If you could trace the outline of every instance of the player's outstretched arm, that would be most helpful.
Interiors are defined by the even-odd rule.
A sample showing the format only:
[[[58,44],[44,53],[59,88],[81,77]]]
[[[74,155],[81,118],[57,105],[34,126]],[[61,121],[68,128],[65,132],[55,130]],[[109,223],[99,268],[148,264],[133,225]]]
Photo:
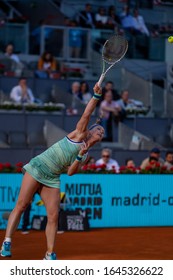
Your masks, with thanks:
[[[95,109],[98,102],[102,94],[102,90],[100,86],[96,83],[93,89],[94,90],[94,94],[92,98],[90,100],[86,107],[82,116],[78,122],[76,126],[76,129],[81,132],[84,132],[86,129],[88,125],[91,115]]]

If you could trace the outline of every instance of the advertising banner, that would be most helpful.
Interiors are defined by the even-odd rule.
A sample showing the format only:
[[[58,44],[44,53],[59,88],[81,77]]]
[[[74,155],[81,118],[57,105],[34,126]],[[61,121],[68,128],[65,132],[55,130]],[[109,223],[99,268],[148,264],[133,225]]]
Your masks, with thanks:
[[[137,175],[129,174],[125,175],[105,174],[78,174],[73,176],[61,175],[61,192],[66,194],[63,203],[63,210],[74,211],[80,211],[80,213],[87,213],[90,227],[127,227],[150,226],[173,226],[173,175]],[[8,215],[15,205],[20,188],[22,177],[24,175],[18,174],[0,174],[0,229],[5,228],[6,226]],[[36,194],[32,203],[31,218],[32,220],[33,215],[46,215],[46,211],[43,203],[40,203],[41,198]]]

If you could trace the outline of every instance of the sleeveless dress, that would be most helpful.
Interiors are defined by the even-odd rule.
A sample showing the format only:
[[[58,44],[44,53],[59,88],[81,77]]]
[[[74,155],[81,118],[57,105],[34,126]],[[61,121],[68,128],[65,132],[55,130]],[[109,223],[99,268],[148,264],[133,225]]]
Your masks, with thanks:
[[[66,173],[68,168],[75,160],[83,143],[84,142],[75,142],[71,140],[66,136],[61,140],[57,142],[50,147],[42,153],[32,159],[31,159],[29,163],[23,166],[24,171],[28,172],[34,179],[44,185],[55,188],[60,188],[60,176],[62,173]],[[87,154],[86,153],[83,157],[82,162],[86,160],[87,156]]]

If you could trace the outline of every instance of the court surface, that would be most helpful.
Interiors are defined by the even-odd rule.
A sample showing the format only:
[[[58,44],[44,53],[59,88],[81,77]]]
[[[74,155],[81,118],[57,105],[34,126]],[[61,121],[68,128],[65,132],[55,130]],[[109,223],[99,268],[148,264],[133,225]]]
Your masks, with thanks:
[[[81,232],[65,232],[61,234],[57,234],[56,251],[59,260],[163,260],[173,260],[173,227],[147,227],[145,228],[119,228],[97,229],[90,229],[89,231]],[[25,235],[21,234],[21,231],[18,231],[14,234],[13,241],[12,251],[13,257],[6,260],[38,260],[43,258],[46,248],[46,241],[44,231],[39,231],[31,230],[29,234]],[[0,231],[0,243],[3,240],[5,231]],[[1,257],[0,259],[7,259]]]

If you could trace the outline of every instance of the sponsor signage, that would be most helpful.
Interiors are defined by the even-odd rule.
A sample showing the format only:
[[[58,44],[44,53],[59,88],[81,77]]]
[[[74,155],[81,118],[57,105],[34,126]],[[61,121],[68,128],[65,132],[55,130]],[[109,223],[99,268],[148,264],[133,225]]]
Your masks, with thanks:
[[[78,174],[73,176],[61,175],[61,192],[64,192],[66,198],[63,204],[63,210],[74,211],[80,211],[80,213],[86,213],[88,218],[90,227],[120,227],[153,226],[173,226],[173,175],[150,175],[128,174],[122,175],[108,174]],[[5,228],[7,222],[4,217],[9,216],[4,214],[10,212],[15,205],[20,188],[22,177],[24,175],[18,174],[0,174],[0,229]],[[46,215],[46,211],[44,205],[39,203],[40,198],[37,194],[32,203],[31,218],[32,220],[33,215]],[[68,227],[72,228],[74,224],[71,216],[68,220]],[[78,221],[78,225],[80,228],[80,221]]]

